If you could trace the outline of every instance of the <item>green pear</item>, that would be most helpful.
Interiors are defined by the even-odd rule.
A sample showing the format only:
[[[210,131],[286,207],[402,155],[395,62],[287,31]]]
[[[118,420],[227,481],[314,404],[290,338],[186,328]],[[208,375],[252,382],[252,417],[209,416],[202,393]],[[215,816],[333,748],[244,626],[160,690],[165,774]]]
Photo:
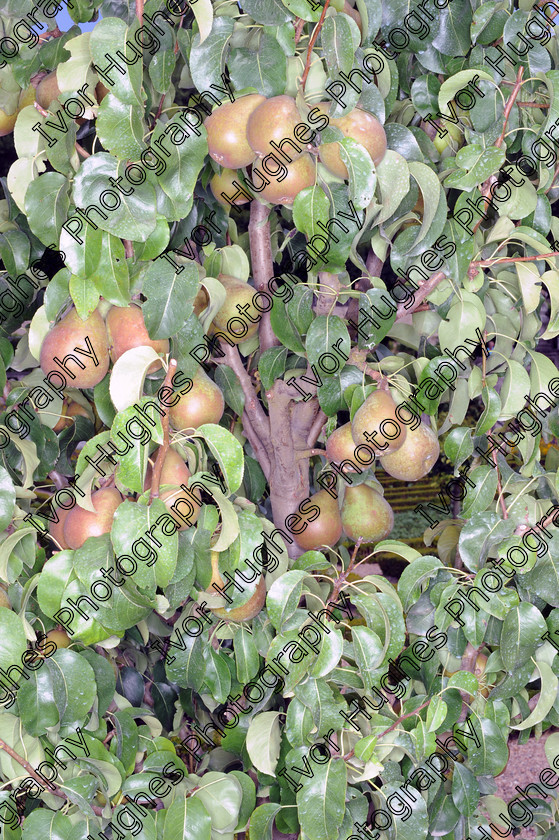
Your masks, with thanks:
[[[436,462],[439,456],[440,448],[437,436],[426,424],[422,423],[415,429],[408,428],[406,438],[402,446],[395,452],[380,458],[380,463],[385,472],[397,479],[410,482],[418,481],[428,474]]]
[[[213,324],[216,332],[222,332],[233,344],[238,344],[254,336],[258,330],[261,314],[252,303],[256,290],[248,284],[230,275],[219,274],[217,278],[226,291],[226,299],[214,317]]]
[[[407,429],[396,417],[396,404],[388,391],[379,389],[371,393],[356,412],[351,425],[353,438],[356,444],[366,444],[373,450],[378,457],[390,454],[398,450],[405,441]]]
[[[342,524],[337,501],[325,490],[321,490],[310,497],[309,503],[306,507],[309,512],[306,518],[306,528],[300,533],[294,536],[299,546],[305,550],[316,549],[323,545],[333,546],[338,542],[342,534]],[[320,513],[312,522],[310,518],[315,515],[315,511],[311,511],[311,505],[318,507]],[[303,523],[297,523],[297,528],[301,527]]]
[[[377,492],[365,484],[346,488],[341,513],[341,520],[345,534],[351,539],[355,541],[361,536],[366,543],[380,541],[388,536],[393,529],[394,521],[393,510],[386,500]]]
[[[160,486],[171,485],[159,492],[159,497],[164,503],[175,520],[180,526],[180,530],[186,530],[197,521],[201,506],[195,503],[181,488],[181,484],[188,485],[191,474],[186,464],[178,453],[174,449],[169,449],[163,462],[160,479]],[[189,518],[186,512],[190,507],[185,508],[185,515],[190,521],[186,523],[171,506],[182,499],[195,508],[194,512]],[[144,485],[144,491],[150,490],[153,473],[153,466],[148,463]],[[151,457],[154,463],[159,451],[158,449]],[[178,512],[184,509],[179,504]]]
[[[355,468],[348,464],[344,465],[344,470],[350,472],[356,472],[358,467],[355,451],[356,445],[352,437],[351,424],[349,422],[334,430],[326,442],[326,456],[329,461],[339,463],[346,461],[350,461],[355,467]]]
[[[238,99],[233,102],[227,102],[216,108],[204,123],[207,133],[209,154],[216,162],[229,169],[237,169],[249,165],[255,159],[255,153],[249,144],[247,137],[247,123],[251,115],[258,106],[266,101],[264,96],[260,94],[249,94]]]

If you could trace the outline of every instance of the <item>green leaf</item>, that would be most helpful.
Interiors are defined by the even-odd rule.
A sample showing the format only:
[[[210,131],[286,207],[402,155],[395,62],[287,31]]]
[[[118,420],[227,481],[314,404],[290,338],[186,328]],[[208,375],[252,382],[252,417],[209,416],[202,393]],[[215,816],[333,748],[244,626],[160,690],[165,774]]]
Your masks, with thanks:
[[[96,129],[99,140],[105,149],[119,159],[124,161],[137,160],[145,148],[144,136],[146,128],[142,119],[142,113],[137,104],[127,104],[121,101],[110,92],[103,100],[100,106],[96,123]]]
[[[338,759],[332,759],[324,764],[313,764],[313,777],[309,779],[301,779],[302,787],[297,793],[298,818],[302,829],[309,840],[336,840],[345,812],[345,798],[347,782],[347,774],[345,761]]]
[[[117,17],[104,17],[96,25],[90,35],[89,45],[93,62],[101,71],[107,67],[108,61],[106,55],[115,56],[118,50],[130,61],[119,65],[125,72],[112,70],[110,74],[113,81],[110,92],[121,102],[143,110],[142,81],[143,70],[142,61],[138,61],[133,50],[134,36],[140,28],[138,21],[134,19],[132,25],[128,28],[125,22]]]
[[[212,824],[210,816],[200,799],[195,797],[186,798],[178,797],[165,811],[165,820],[162,833],[161,840],[204,840],[210,840]]]
[[[340,371],[349,355],[351,344],[346,324],[340,317],[334,316],[319,315],[312,322],[306,335],[306,351],[310,365],[317,365],[322,373],[334,374]]]
[[[328,222],[330,213],[330,203],[322,188],[315,184],[314,186],[303,189],[297,195],[293,203],[293,220],[298,230],[305,234],[308,238],[321,233],[321,229],[318,225],[319,220],[324,226]]]
[[[62,225],[68,218],[70,182],[62,175],[56,172],[47,172],[29,184],[25,197],[25,210],[30,228],[37,237],[46,244],[58,243]]]
[[[357,626],[352,627],[352,636],[354,655],[359,674],[364,684],[366,689],[371,689],[377,670],[382,663],[384,655],[383,645],[377,633],[367,627]]]
[[[527,718],[523,720],[521,724],[513,725],[511,729],[524,730],[541,723],[546,717],[553,707],[557,697],[557,692],[559,685],[559,680],[549,665],[544,662],[536,662],[536,667],[539,673],[541,682],[541,689],[537,704]]]
[[[97,695],[97,689],[94,671],[88,662],[76,652],[66,649],[58,649],[45,663],[44,667],[48,670],[53,688],[53,696],[59,713],[61,726],[75,727],[80,725],[85,719],[92,706]]]
[[[226,429],[215,424],[204,424],[197,429],[220,466],[228,488],[231,493],[235,492],[240,486],[243,479],[244,465],[243,448],[237,439]]]
[[[468,719],[468,729],[471,733],[471,737],[463,739],[462,743],[467,747],[468,759],[471,770],[476,776],[483,775],[497,776],[502,772],[508,763],[509,751],[501,729],[494,721],[487,718],[480,718],[473,714]],[[457,733],[456,737],[461,738]]]
[[[259,657],[257,648],[252,634],[248,629],[241,625],[235,629],[234,636],[234,644],[237,680],[244,685],[255,676],[258,671],[259,665]]]
[[[279,717],[280,712],[270,711],[256,715],[251,721],[246,738],[246,748],[253,765],[261,772],[273,777],[279,756],[281,737]]]
[[[12,520],[16,499],[16,491],[12,480],[7,470],[2,466],[0,466],[0,530],[5,530]]]
[[[204,40],[203,44],[200,43],[200,35],[195,36],[190,54],[189,65],[190,72],[195,85],[200,91],[208,90],[212,84],[221,84],[221,75],[225,70],[226,48],[233,31],[234,22],[233,18],[226,16],[214,17],[210,34]]]
[[[232,831],[237,824],[239,811],[242,799],[242,789],[237,779],[233,776],[211,771],[204,774],[203,778],[197,782],[199,789],[192,795],[201,800],[210,816],[212,823],[212,829],[219,832]]]
[[[341,158],[347,169],[349,181],[349,197],[358,211],[368,207],[372,202],[375,192],[377,179],[375,165],[369,154],[363,146],[351,138],[345,138],[339,141],[339,149]],[[333,20],[332,17],[325,20]],[[346,17],[341,15],[338,17]]]
[[[495,146],[485,148],[479,144],[473,144],[463,147],[457,154],[455,160],[460,169],[447,177],[444,183],[445,187],[469,191],[485,181],[499,170],[505,161],[506,157],[504,150]]]
[[[259,35],[256,50],[243,47],[232,49],[228,64],[232,82],[237,89],[252,87],[259,93],[268,98],[283,94],[285,90],[287,73],[287,58],[282,48],[276,39],[262,30]]]
[[[168,338],[178,331],[192,310],[192,305],[198,291],[199,276],[196,264],[192,262],[185,264],[177,271],[170,262],[158,260],[151,263],[145,275],[142,292],[147,299],[142,308],[145,323],[151,340]]]
[[[251,815],[249,823],[251,840],[273,840],[273,835],[274,821],[282,806],[271,802],[267,802],[258,806]]]
[[[330,75],[334,75],[336,71],[349,73],[353,67],[355,52],[361,41],[361,37],[358,26],[353,19],[347,15],[337,14],[324,20],[321,36],[324,55]]]
[[[527,602],[523,602],[518,607],[512,608],[505,618],[502,626],[500,644],[500,650],[503,663],[506,669],[511,673],[534,656],[536,648],[541,640],[542,635],[547,632],[547,626],[541,613],[535,606]]]
[[[272,625],[280,632],[286,622],[296,610],[302,595],[303,580],[306,576],[306,572],[293,570],[285,573],[274,582],[267,593],[266,602],[268,614]]]
[[[476,777],[469,768],[455,761],[452,782],[452,798],[455,805],[461,813],[467,816],[472,816],[476,811],[479,801],[480,792]]]
[[[165,214],[168,221],[179,220],[188,214],[192,208],[194,189],[201,169],[208,151],[207,134],[203,127],[192,133],[185,131],[184,123],[179,120],[180,115],[175,115],[167,124],[157,123],[152,136],[152,149],[165,141],[164,146],[167,149],[161,171],[157,170],[158,184],[172,203],[173,213],[166,210]]]
[[[69,287],[70,294],[80,317],[84,320],[89,317],[96,308],[98,304],[100,295],[95,286],[89,278],[72,274],[70,278]]]
[[[6,669],[14,665],[21,667],[21,656],[27,648],[27,640],[23,624],[19,616],[8,608],[4,607],[0,607],[0,668]]]

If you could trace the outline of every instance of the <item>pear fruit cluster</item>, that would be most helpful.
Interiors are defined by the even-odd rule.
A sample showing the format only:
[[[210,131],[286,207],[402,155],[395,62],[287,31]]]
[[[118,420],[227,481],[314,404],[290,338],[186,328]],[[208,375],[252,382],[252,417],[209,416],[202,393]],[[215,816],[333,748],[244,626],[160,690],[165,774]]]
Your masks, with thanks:
[[[326,441],[326,457],[330,462],[341,464],[344,472],[349,474],[361,471],[363,465],[377,458],[385,472],[401,481],[412,482],[418,481],[427,475],[436,463],[440,450],[436,434],[422,421],[414,428],[407,427],[397,418],[397,407],[389,391],[378,389],[369,395],[354,415],[353,420],[335,429]],[[340,510],[337,498],[328,490],[321,490],[310,497],[309,505],[319,508],[319,515],[305,523],[304,530],[296,536],[297,544],[306,551],[325,545],[332,546],[344,535],[355,542],[360,538],[367,543],[374,543],[386,538],[394,527],[394,515],[390,505],[379,492],[365,483],[346,486]],[[358,451],[361,446],[368,447],[373,457],[366,458]]]
[[[290,207],[298,193],[316,183],[316,163],[312,152],[317,153],[307,141],[300,139],[297,129],[303,122],[294,98],[286,94],[275,96],[268,99],[259,94],[251,94],[231,102],[227,102],[217,107],[205,121],[210,157],[224,168],[210,180],[210,187],[216,199],[227,208],[230,204],[221,193],[232,197],[238,193],[233,203],[238,206],[251,200],[241,193],[233,182],[240,183],[236,170],[257,165],[268,156],[274,156],[274,161],[279,160],[286,172],[278,168],[277,177],[264,165],[269,183],[258,191],[259,198],[270,203]],[[330,123],[340,129],[345,136],[363,145],[375,163],[380,163],[387,149],[386,135],[380,122],[372,115],[357,107],[344,117],[336,118],[327,117],[332,103],[322,102],[317,107]],[[343,179],[349,178],[347,167],[341,158],[339,142],[322,143],[318,150],[320,160],[331,173]],[[309,127],[309,138],[316,134]]]

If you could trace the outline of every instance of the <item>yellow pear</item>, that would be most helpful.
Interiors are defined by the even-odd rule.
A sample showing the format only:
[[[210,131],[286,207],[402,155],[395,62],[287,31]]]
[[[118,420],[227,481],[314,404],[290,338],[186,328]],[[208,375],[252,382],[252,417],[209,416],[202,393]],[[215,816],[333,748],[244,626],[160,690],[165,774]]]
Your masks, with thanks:
[[[401,447],[396,452],[380,457],[380,464],[387,473],[400,480],[413,482],[419,480],[428,474],[436,462],[439,456],[440,448],[437,436],[426,424],[422,423],[415,429],[408,428],[405,440]]]
[[[341,520],[345,534],[351,539],[355,541],[360,537],[367,543],[380,541],[388,536],[393,529],[394,519],[392,508],[380,494],[365,484],[346,488],[341,513]]]
[[[220,389],[207,375],[204,371],[200,370],[192,377],[192,388],[185,394],[181,396],[179,400],[169,411],[171,423],[176,430],[196,429],[200,426],[207,423],[218,424],[223,414],[225,406],[224,398]]]
[[[234,344],[240,343],[254,336],[258,330],[261,314],[253,304],[253,298],[256,290],[248,284],[230,275],[219,274],[217,278],[226,290],[226,299],[214,317],[213,324],[216,332],[222,332]]]

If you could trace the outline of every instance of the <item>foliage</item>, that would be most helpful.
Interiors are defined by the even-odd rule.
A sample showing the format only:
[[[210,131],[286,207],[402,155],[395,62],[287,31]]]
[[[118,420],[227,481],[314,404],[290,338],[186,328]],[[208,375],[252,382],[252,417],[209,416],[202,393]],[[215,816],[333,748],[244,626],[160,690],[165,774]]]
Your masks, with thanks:
[[[559,436],[557,368],[541,347],[559,336],[557,139],[559,55],[551,5],[470,0],[422,3],[422,13],[399,0],[318,3],[311,0],[196,0],[171,12],[157,0],[76,0],[67,6],[76,26],[33,38],[19,22],[31,11],[48,28],[49,8],[2,0],[0,107],[14,122],[15,161],[2,181],[5,198],[0,203],[2,424],[0,482],[0,579],[7,591],[0,611],[0,673],[16,674],[0,702],[0,768],[5,840],[45,837],[85,840],[112,825],[113,835],[163,840],[230,840],[248,830],[249,840],[269,840],[280,832],[307,840],[481,838],[490,825],[529,824],[494,795],[513,731],[523,741],[559,725],[559,539],[555,531],[559,460],[554,442]],[[327,482],[342,504],[346,485],[366,482],[382,494],[382,471],[374,464],[328,483],[329,462],[316,446],[354,415],[379,384],[400,404],[416,398],[464,492],[424,500],[429,555],[391,539],[363,548],[343,540],[301,553],[284,520]],[[210,155],[203,120],[211,107],[251,93],[295,97],[303,123],[316,103],[336,98],[329,116],[339,118],[359,107],[383,124],[389,149],[377,166],[363,146],[328,126],[320,142],[339,142],[347,180],[317,164],[316,183],[278,207],[257,200],[237,208],[216,200],[209,183],[222,169]],[[39,359],[42,342],[72,303],[82,318],[133,302],[140,304],[151,340],[171,342],[167,353],[139,346],[125,353],[94,388],[71,388],[45,399]],[[202,366],[225,396],[223,419],[182,432],[154,412],[124,454],[93,461],[123,445],[132,423],[178,371],[192,379]],[[146,486],[147,461],[170,443],[187,464],[203,507],[196,523],[177,533],[161,530],[154,560],[146,536],[168,509]],[[114,484],[126,498],[107,532],[62,552],[47,533],[52,495],[69,486],[89,511],[92,491]],[[223,273],[273,295],[273,307],[246,341],[208,343],[212,321],[224,303]],[[408,564],[396,585],[381,575],[356,575],[360,561],[388,552]],[[247,622],[226,617],[258,593],[252,561],[267,558],[265,607]],[[540,837],[557,837],[552,787],[531,806]],[[105,600],[91,604],[95,585],[118,572],[124,555],[136,566]],[[54,71],[58,92],[46,107],[21,97]],[[44,635],[63,624],[70,632],[70,647],[46,648]],[[222,584],[231,578],[230,603],[210,589],[216,552]],[[70,424],[60,423],[70,399],[84,410]],[[559,744],[554,734],[545,744],[549,762],[556,770]],[[52,786],[41,785],[38,767],[51,767]],[[243,188],[256,178],[246,167],[236,172]],[[452,375],[434,387],[443,361]],[[13,796],[26,773],[33,788]],[[391,315],[377,315],[392,291]],[[123,813],[136,798],[135,824]],[[97,21],[92,31],[80,35],[79,23]]]

